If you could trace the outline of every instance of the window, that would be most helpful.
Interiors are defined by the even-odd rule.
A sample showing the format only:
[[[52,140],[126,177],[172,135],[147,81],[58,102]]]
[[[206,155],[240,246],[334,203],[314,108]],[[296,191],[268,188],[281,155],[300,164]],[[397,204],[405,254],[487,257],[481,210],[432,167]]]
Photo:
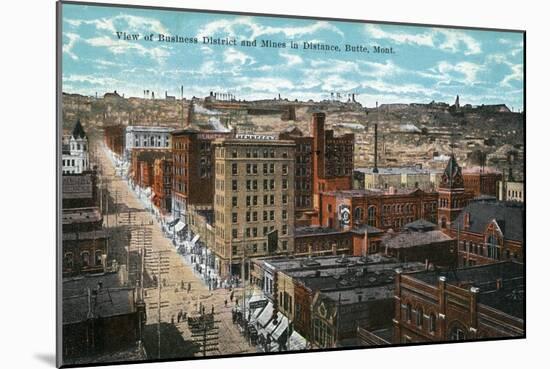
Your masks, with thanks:
[[[232,175],[237,175],[238,173],[238,167],[237,163],[233,163],[232,166]]]
[[[431,334],[435,333],[436,329],[436,318],[435,314],[431,313],[430,315],[429,322],[429,330]]]
[[[270,212],[270,220],[273,221],[274,221],[274,212],[272,209]]]
[[[232,156],[233,158],[237,158],[238,154],[237,156],[237,150],[234,149],[232,152]]]
[[[410,322],[412,318],[412,308],[411,304],[407,304],[406,306],[405,315],[405,320],[408,322]]]
[[[269,173],[273,174],[274,172],[274,164],[270,164],[269,171]]]
[[[69,252],[70,253],[66,253],[64,257],[64,264],[66,268],[73,268],[73,254]]]
[[[451,329],[450,338],[453,341],[458,341],[465,340],[466,338],[465,331],[463,328],[459,327],[454,327]]]
[[[232,189],[233,191],[237,191],[237,180],[232,180]]]
[[[267,211],[263,211],[263,220],[266,221],[268,220],[268,215]]]
[[[238,231],[235,227],[233,230],[232,228],[232,238],[234,239],[238,238]]]
[[[420,307],[417,308],[416,319],[416,324],[418,328],[423,328],[423,309]]]
[[[233,223],[237,223],[238,219],[238,216],[236,212],[233,212],[232,215],[232,221]]]
[[[96,250],[95,253],[95,265],[98,266],[102,265],[102,251],[100,250]]]
[[[235,207],[238,205],[238,200],[237,196],[233,196],[232,199],[232,206]]]
[[[288,227],[286,224],[282,226],[282,234],[285,235],[286,235],[288,231]]]
[[[284,240],[283,242],[282,240],[282,248],[283,250],[287,250],[288,241]]]
[[[368,225],[375,227],[376,227],[376,222],[377,210],[375,206],[370,206],[368,209],[368,215],[367,213],[368,218],[367,223],[368,221]]]
[[[283,210],[282,212],[282,216],[283,220],[286,220],[287,218],[287,210]]]
[[[263,164],[263,174],[267,174],[268,172],[268,164]]]
[[[81,253],[82,266],[84,267],[88,267],[90,264],[90,256],[89,252],[86,251]]]
[[[283,175],[287,175],[288,173],[288,165],[284,164],[282,166],[282,171]]]

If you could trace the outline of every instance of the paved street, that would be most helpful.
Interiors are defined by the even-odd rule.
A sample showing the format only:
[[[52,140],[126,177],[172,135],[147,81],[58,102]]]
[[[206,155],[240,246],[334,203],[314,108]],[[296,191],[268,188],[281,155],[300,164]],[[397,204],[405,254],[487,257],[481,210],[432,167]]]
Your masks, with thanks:
[[[144,273],[145,299],[147,306],[147,329],[152,329],[158,323],[158,313],[159,291],[154,282],[155,275],[160,284],[160,301],[161,309],[160,320],[164,325],[173,323],[185,341],[193,340],[187,321],[177,323],[178,312],[182,311],[191,316],[198,313],[197,304],[202,303],[209,314],[214,305],[215,320],[219,322],[218,348],[206,353],[209,355],[216,355],[257,352],[255,348],[249,345],[232,322],[231,307],[228,290],[222,288],[210,291],[204,283],[183,260],[170,241],[164,236],[159,223],[131,190],[124,179],[116,176],[114,167],[100,138],[95,138],[95,151],[97,159],[103,173],[102,180],[108,182],[109,202],[110,209],[104,220],[113,240],[110,245],[110,254],[115,257],[122,268],[126,268],[129,262],[129,284],[138,286],[141,273],[141,249],[145,249],[144,264]],[[161,356],[164,351],[170,351],[171,340],[161,336]],[[241,296],[242,292],[235,290],[236,295]],[[191,288],[189,293],[187,290],[189,283]],[[228,306],[223,305],[227,298]],[[197,352],[196,357],[203,354]],[[158,278],[159,268],[161,274]],[[128,245],[130,253],[127,252]]]

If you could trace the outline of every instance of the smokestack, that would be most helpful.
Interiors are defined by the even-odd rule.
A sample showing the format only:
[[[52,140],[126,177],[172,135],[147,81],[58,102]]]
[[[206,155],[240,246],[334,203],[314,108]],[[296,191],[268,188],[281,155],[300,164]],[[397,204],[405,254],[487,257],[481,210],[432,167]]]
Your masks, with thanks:
[[[376,109],[377,115],[375,124],[374,129],[374,164],[373,173],[378,173],[377,161],[378,157],[378,136],[377,132],[378,128],[378,123],[379,115],[378,102],[376,102]]]

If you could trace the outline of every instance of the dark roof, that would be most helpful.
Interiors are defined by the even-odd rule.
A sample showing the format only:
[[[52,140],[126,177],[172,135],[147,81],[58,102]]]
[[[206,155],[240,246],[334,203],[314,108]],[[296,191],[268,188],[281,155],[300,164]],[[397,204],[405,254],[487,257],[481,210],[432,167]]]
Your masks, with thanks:
[[[365,224],[359,226],[357,226],[352,229],[351,232],[358,234],[362,234],[362,236],[365,232],[365,231],[369,234],[376,234],[383,233],[384,231],[376,227]]]
[[[417,220],[412,222],[405,225],[404,228],[413,231],[431,231],[437,229],[437,225],[433,223],[423,219],[419,219]]]
[[[472,201],[466,206],[453,224],[453,229],[457,229],[458,226],[461,231],[465,230],[464,223],[464,215],[469,212],[469,223],[468,232],[483,234],[486,228],[491,221],[495,220],[503,233],[505,239],[519,241],[523,241],[524,237],[524,207],[523,203],[513,202],[508,202],[489,200],[484,199],[482,200],[476,200]]]
[[[392,249],[413,247],[427,245],[435,243],[439,243],[452,240],[452,238],[448,236],[440,230],[432,230],[434,231],[416,232],[407,231],[385,235],[382,241],[383,247],[393,248]]]
[[[109,289],[91,290],[91,296],[89,299],[87,291],[81,294],[63,298],[63,324],[67,324],[81,322],[87,320],[89,311],[95,317],[109,317],[130,314],[135,311],[134,304],[134,292],[133,288],[119,288],[115,289]]]
[[[524,277],[524,268],[523,264],[511,261],[505,261],[496,263],[467,267],[446,271],[425,271],[410,274],[410,276],[432,285],[435,286],[438,284],[438,279],[442,276],[446,278],[446,283],[466,288],[472,286],[480,288],[481,292],[492,288],[497,279],[508,280]]]
[[[86,134],[82,126],[80,119],[78,119],[74,127],[72,132],[72,136],[76,139],[79,138],[87,138]]]
[[[295,236],[307,236],[320,235],[336,233],[347,233],[343,231],[339,231],[333,228],[316,226],[306,226],[304,227],[297,227],[295,230]]]

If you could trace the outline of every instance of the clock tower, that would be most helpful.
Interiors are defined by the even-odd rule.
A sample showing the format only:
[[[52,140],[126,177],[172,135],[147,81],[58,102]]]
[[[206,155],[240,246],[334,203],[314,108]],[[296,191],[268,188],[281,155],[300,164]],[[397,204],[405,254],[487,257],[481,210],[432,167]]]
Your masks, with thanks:
[[[456,161],[454,154],[452,154],[442,175],[438,190],[439,195],[438,212],[438,220],[439,226],[443,229],[451,229],[451,222],[454,221],[466,204],[469,198],[464,189],[464,181],[461,168]]]

